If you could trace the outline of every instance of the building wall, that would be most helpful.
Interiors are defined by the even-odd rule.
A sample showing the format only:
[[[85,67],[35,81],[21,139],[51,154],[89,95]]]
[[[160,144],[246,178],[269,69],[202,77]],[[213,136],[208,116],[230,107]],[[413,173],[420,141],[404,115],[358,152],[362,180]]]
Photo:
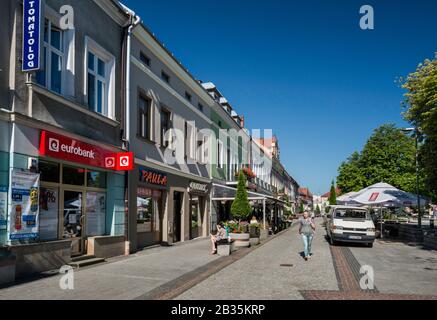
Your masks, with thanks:
[[[38,120],[80,135],[117,146],[121,146],[120,132],[121,104],[121,80],[119,76],[121,69],[121,50],[123,35],[123,29],[93,1],[82,0],[75,3],[74,7],[75,31],[64,31],[66,43],[71,36],[71,44],[69,48],[74,55],[68,54],[67,48],[64,48],[65,61],[75,66],[63,71],[65,78],[63,83],[64,91],[62,96],[52,94],[44,89],[34,93],[33,97],[32,114],[29,114],[29,95],[28,87],[25,83],[26,74],[21,71],[22,31],[22,7],[19,1],[12,0],[12,5],[15,12],[16,22],[11,21],[16,33],[16,37],[11,39],[12,43],[16,43],[14,84],[16,88],[14,95],[14,110]],[[88,110],[84,89],[85,73],[85,45],[86,37],[89,37],[115,57],[115,86],[114,121],[106,121],[105,117]],[[53,12],[58,12],[62,5],[72,3],[64,0],[47,0],[46,5]],[[79,107],[79,109],[72,109],[71,103]],[[33,87],[39,87],[35,83]],[[111,37],[106,36],[111,33]]]

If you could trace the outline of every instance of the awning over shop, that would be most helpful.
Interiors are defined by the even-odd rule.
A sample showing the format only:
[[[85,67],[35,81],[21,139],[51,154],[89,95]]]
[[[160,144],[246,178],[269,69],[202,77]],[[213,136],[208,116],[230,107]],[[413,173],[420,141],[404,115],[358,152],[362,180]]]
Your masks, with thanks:
[[[213,183],[211,201],[233,201],[236,196],[237,189],[232,187],[227,186]],[[267,195],[247,190],[249,201],[262,201],[263,205],[263,228],[266,229],[266,204],[272,204],[276,203],[285,204],[285,202],[283,201]]]

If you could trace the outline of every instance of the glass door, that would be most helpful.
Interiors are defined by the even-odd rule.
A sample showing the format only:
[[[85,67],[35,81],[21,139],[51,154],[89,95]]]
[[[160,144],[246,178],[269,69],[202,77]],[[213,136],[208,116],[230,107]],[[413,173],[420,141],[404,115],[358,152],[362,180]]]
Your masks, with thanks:
[[[71,239],[72,241],[71,248],[72,252],[72,256],[84,254],[85,252],[84,230],[85,224],[85,218],[83,206],[84,204],[84,191],[76,191],[64,190],[63,198],[64,200],[63,212],[64,216],[63,231],[65,239]]]

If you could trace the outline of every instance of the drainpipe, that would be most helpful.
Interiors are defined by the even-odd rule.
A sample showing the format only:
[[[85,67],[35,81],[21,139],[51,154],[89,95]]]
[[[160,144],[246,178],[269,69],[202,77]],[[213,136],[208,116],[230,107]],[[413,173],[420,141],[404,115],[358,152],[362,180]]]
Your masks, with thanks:
[[[124,63],[125,70],[124,74],[125,78],[124,116],[124,146],[127,151],[130,151],[130,80],[130,73],[131,65],[130,61],[131,51],[131,45],[132,33],[135,27],[138,26],[141,20],[139,16],[137,16],[135,12],[126,7],[122,5],[122,6],[126,13],[129,17],[129,21],[127,25],[126,42],[126,49],[124,53],[125,62]],[[129,171],[125,175],[125,191],[126,207],[127,213],[125,217],[127,221],[126,228],[126,240],[130,242],[130,234],[129,230],[130,226],[129,219],[130,221],[130,214],[129,210],[130,204],[130,194],[129,181],[130,183],[129,175]],[[129,252],[132,250],[129,248]]]
[[[125,89],[126,87],[125,96],[125,137],[127,145],[128,151],[130,148],[130,68],[131,64],[130,61],[131,51],[132,33],[135,27],[139,25],[141,18],[135,14],[136,13],[127,8],[125,8],[126,12],[131,18],[131,22],[128,28],[127,35],[127,41],[126,54],[125,58],[126,60],[125,64],[126,68],[126,79]]]

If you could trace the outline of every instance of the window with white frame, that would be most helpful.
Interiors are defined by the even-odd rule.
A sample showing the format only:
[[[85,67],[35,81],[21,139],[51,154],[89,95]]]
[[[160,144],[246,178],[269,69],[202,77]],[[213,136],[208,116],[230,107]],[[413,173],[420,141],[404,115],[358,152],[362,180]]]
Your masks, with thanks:
[[[195,123],[192,121],[186,121],[185,124],[185,156],[189,159],[196,159],[196,147],[197,145],[196,140],[197,142],[196,135],[196,130]]]
[[[88,37],[86,39],[86,52],[85,56],[86,66],[85,89],[88,106],[90,110],[114,119],[115,84],[115,58],[109,53]]]
[[[138,122],[139,120],[138,127],[138,132],[141,137],[150,140],[150,117],[151,102],[150,99],[141,94],[139,95],[138,104]]]
[[[223,142],[221,140],[217,140],[217,162],[218,168],[223,168]]]
[[[36,82],[41,85],[54,92],[61,94],[63,89],[63,80],[62,82],[64,66],[64,34],[62,30],[54,25],[51,20],[45,18],[44,31],[44,48],[42,58],[42,69],[36,73]]]
[[[196,139],[197,143],[196,154],[196,158],[198,163],[205,163],[205,148],[206,148],[205,144],[205,140],[204,133],[203,133],[199,130],[197,130],[197,137]]]

